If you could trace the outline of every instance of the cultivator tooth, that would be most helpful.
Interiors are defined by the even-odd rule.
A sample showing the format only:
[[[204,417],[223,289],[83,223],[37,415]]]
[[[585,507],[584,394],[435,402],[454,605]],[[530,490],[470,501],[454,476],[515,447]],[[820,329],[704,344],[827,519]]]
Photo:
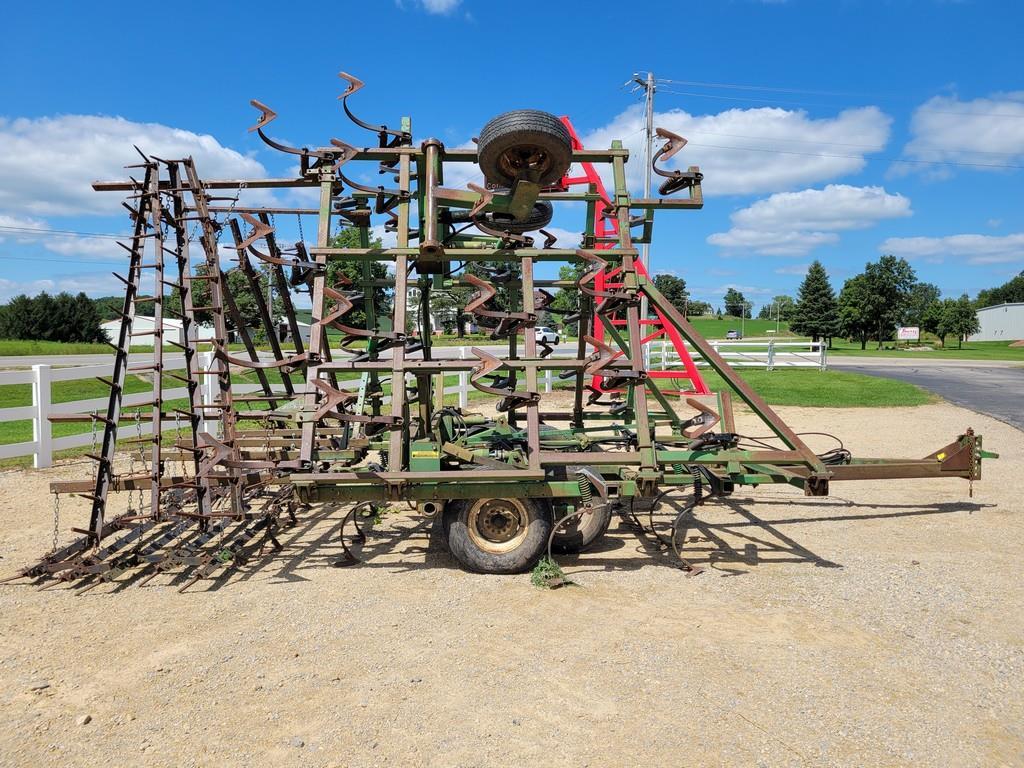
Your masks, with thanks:
[[[892,461],[816,456],[657,290],[639,256],[631,229],[643,225],[642,242],[649,242],[654,214],[666,208],[701,207],[701,171],[668,168],[687,142],[664,128],[651,166],[664,181],[659,194],[688,191],[690,200],[633,199],[626,184],[626,154],[618,144],[608,152],[586,152],[567,119],[544,119],[533,145],[516,144],[521,127],[544,113],[515,113],[510,130],[500,116],[482,133],[474,157],[432,139],[414,147],[408,118],[397,128],[364,122],[352,113],[349,99],[363,88],[362,81],[343,72],[342,110],[357,126],[376,134],[376,146],[364,148],[336,137],[315,148],[289,147],[265,134],[277,113],[259,100],[250,102],[260,115],[249,131],[299,164],[291,187],[320,192],[317,208],[238,205],[241,189],[290,186],[274,179],[203,180],[191,158],[161,159],[140,153],[139,178],[96,187],[123,191],[132,234],[122,242],[128,266],[115,274],[124,291],[110,374],[99,378],[107,388],[106,408],[91,414],[58,414],[53,421],[92,423],[96,443],[86,454],[94,475],[87,483],[54,482],[52,490],[83,497],[90,508],[88,527],[70,529],[82,535],[4,581],[31,579],[44,589],[74,583],[80,595],[102,584],[143,585],[166,573],[183,592],[204,579],[220,578],[268,549],[281,550],[278,530],[296,519],[299,501],[356,501],[344,521],[391,501],[417,501],[425,514],[468,515],[468,504],[489,500],[487,525],[499,539],[521,497],[551,513],[553,504],[593,511],[593,489],[606,501],[686,488],[723,496],[736,485],[786,481],[819,496],[838,480],[907,477],[980,477],[981,438],[970,431],[924,459]],[[711,394],[684,343],[688,343],[773,432],[782,449],[740,450],[728,392],[719,393],[717,408],[690,397],[688,414],[678,415],[657,381],[672,374],[689,380],[683,396]],[[436,354],[434,336],[445,298],[503,346],[501,354],[474,346],[470,361]],[[582,248],[562,251],[551,232],[522,218],[579,195],[557,195],[587,184]],[[481,416],[446,399],[446,385],[455,377],[496,404],[500,417]],[[535,329],[542,316],[578,325],[574,351],[566,356]],[[655,339],[673,346],[683,371],[652,371],[643,349]],[[444,187],[445,169],[476,159],[487,186]],[[575,280],[535,280],[536,263],[556,261],[584,269]],[[542,377],[572,384],[571,411],[540,394]],[[142,403],[125,404],[128,376],[139,374],[152,385]],[[128,512],[108,519],[110,493],[127,494]],[[278,245],[290,215],[299,218],[295,245]],[[616,186],[609,195],[594,165],[609,164]],[[382,225],[396,243],[373,248],[373,233]],[[222,262],[223,235],[228,234],[238,265]],[[152,353],[129,355],[134,340],[152,339]],[[343,247],[334,240],[339,225],[356,236]],[[115,473],[115,454],[119,441],[129,465]],[[299,295],[311,306],[308,326],[300,322]],[[307,217],[316,217],[315,237],[301,231]],[[165,346],[184,360],[183,368],[164,358]],[[137,322],[143,312],[153,313],[152,331]],[[183,384],[180,403],[163,384]],[[473,290],[461,311],[454,296]],[[387,185],[364,183],[375,172]],[[451,547],[457,558],[471,543]],[[640,317],[645,298],[653,313]],[[492,562],[486,551],[472,563]]]

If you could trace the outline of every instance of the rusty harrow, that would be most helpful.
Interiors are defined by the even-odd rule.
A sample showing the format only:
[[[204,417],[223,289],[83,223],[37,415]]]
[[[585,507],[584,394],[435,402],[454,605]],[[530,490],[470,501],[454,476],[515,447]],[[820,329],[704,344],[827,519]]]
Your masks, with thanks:
[[[682,515],[741,486],[784,482],[821,496],[837,481],[918,477],[979,479],[983,441],[969,430],[922,460],[863,459],[841,450],[818,456],[744,383],[648,278],[635,246],[650,241],[656,213],[703,207],[700,169],[669,167],[686,140],[661,129],[653,170],[664,179],[657,198],[635,198],[625,184],[628,152],[617,142],[604,149],[583,149],[567,120],[531,110],[504,113],[483,127],[476,150],[453,149],[432,138],[415,145],[407,117],[395,128],[360,120],[349,103],[364,83],[343,72],[342,109],[370,144],[333,138],[317,149],[290,147],[270,138],[264,130],[278,115],[260,101],[254,131],[265,144],[298,160],[296,176],[278,179],[203,179],[191,158],[167,159],[141,154],[127,181],[96,182],[99,191],[124,193],[133,231],[126,244],[125,295],[105,411],[59,419],[90,421],[103,435],[90,457],[96,469],[87,481],[53,483],[53,492],[86,497],[92,512],[77,538],[14,575],[43,586],[142,583],[172,573],[185,588],[281,547],[276,535],[316,503],[353,503],[344,519],[358,523],[378,505],[402,500],[438,525],[453,556],[469,569],[495,574],[528,570],[547,552],[581,552],[603,535],[615,510],[639,524],[633,505],[672,494],[689,495]],[[654,326],[700,355],[728,386],[710,397],[692,364],[678,372],[685,398],[677,403],[645,366],[642,351]],[[433,343],[432,315],[441,298],[463,296],[454,321],[476,323],[497,347],[473,349],[474,359],[454,359]],[[317,190],[317,208],[247,207],[238,203],[241,189]],[[578,247],[560,248],[546,229],[556,207],[582,203],[587,210]],[[496,404],[497,416],[484,416],[445,397],[445,378],[463,374],[479,396]],[[761,418],[775,439],[757,444],[737,433],[732,411],[734,395]],[[127,375],[152,374],[153,396],[144,409],[121,405]],[[142,312],[154,316],[158,342],[145,360],[129,350]],[[445,171],[477,163],[487,186],[445,187]],[[115,472],[115,451],[141,422],[149,429],[126,442],[141,471]],[[577,337],[568,347],[537,338],[536,326],[558,322]],[[550,372],[568,391],[573,405],[560,409],[539,384]],[[535,269],[543,263],[574,265],[576,279],[541,279]],[[298,216],[300,239],[283,245],[275,216]],[[139,494],[124,515],[107,512],[112,493]],[[237,269],[259,322],[246,319],[232,274]],[[160,344],[164,317],[182,321],[184,337]],[[188,389],[185,403],[164,397],[164,379],[177,379]],[[308,337],[295,306],[300,293],[312,303]],[[389,247],[371,246],[371,232],[380,225],[396,239]],[[315,243],[301,238],[302,217],[317,219]],[[594,167],[609,167],[615,188],[609,196]],[[337,243],[338,228],[355,230],[357,246]],[[170,371],[167,354],[184,357],[184,373]],[[575,298],[570,309],[555,307],[555,291]],[[258,384],[255,394],[238,391],[242,375]],[[280,310],[265,297],[267,281],[279,298]],[[223,247],[233,252],[237,266],[222,265]],[[569,178],[570,163],[585,168],[586,177]],[[652,318],[639,316],[643,295],[652,307]],[[674,526],[665,546],[680,552]],[[364,180],[378,171],[387,181],[376,186]],[[371,267],[386,264],[386,278]]]

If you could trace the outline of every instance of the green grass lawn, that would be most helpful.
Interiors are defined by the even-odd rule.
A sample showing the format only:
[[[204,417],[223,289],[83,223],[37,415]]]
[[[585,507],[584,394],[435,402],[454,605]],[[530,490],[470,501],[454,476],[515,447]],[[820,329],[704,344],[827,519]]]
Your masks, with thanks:
[[[964,342],[962,349],[958,349],[955,341],[947,342],[949,346],[943,348],[937,341],[932,344],[924,343],[933,349],[910,350],[904,345],[896,346],[894,342],[885,342],[882,349],[877,349],[877,342],[868,342],[866,349],[861,350],[859,343],[838,339],[833,341],[833,348],[829,351],[829,355],[905,358],[954,359],[991,360],[1006,360],[1024,363],[1024,346],[1011,347],[1012,342],[999,341],[979,342]]]
[[[689,321],[702,336],[709,339],[724,339],[728,331],[732,330],[741,331],[741,320],[735,317],[727,316],[720,319],[713,316],[702,316],[700,317],[690,317]],[[778,324],[779,332],[775,333],[777,323],[773,320],[747,319],[742,321],[742,330],[744,337],[781,337],[789,335],[788,323],[782,322]]]
[[[848,372],[789,369],[766,370],[758,369],[742,369],[739,373],[769,404],[817,407],[875,407],[916,406],[936,402],[939,398],[926,390],[905,382]],[[701,372],[710,388],[715,391],[727,388],[722,378],[712,371],[702,368]]]
[[[109,345],[101,343],[73,343],[46,341],[0,339],[0,356],[72,355],[97,354],[113,354],[113,350]],[[152,346],[131,346],[132,352],[152,352]]]

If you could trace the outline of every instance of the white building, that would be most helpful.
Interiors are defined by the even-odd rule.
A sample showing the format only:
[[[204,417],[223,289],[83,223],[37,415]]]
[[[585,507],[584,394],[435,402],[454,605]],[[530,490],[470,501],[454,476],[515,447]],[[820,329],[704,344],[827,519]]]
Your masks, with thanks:
[[[291,341],[291,331],[289,323],[285,320],[278,320],[278,340],[281,342],[287,342]],[[311,324],[300,321],[296,321],[296,325],[301,339],[304,345],[308,345],[310,338],[310,334]]]
[[[980,332],[969,337],[968,341],[1013,341],[1024,340],[1024,303],[1007,303],[983,308],[976,311],[980,326]]]
[[[133,335],[130,343],[134,346],[154,346],[153,332],[156,327],[155,318],[148,316],[137,316],[133,320],[132,331]],[[173,318],[164,318],[162,339],[165,346],[175,343],[180,345],[184,343],[183,321]],[[116,343],[120,333],[122,320],[118,319],[101,323],[101,328],[112,343]],[[212,327],[199,325],[197,329],[198,340],[208,340],[214,338],[214,331]]]

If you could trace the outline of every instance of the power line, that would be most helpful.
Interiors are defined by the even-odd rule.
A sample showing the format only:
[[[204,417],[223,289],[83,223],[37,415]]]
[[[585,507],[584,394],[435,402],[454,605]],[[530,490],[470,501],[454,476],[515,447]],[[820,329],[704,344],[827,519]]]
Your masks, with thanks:
[[[0,254],[0,260],[13,260],[39,262],[38,261],[59,263],[68,264],[84,264],[80,258],[74,257],[65,259],[61,258],[31,257],[25,257],[13,256],[5,254]],[[102,264],[102,261],[87,261],[86,263],[91,263]],[[91,270],[94,271],[109,271],[108,268],[103,270]]]
[[[117,240],[132,237],[128,234],[121,235],[106,233],[102,233],[82,232],[70,230],[19,226],[11,225],[0,225],[0,230],[23,234],[53,234],[72,235],[80,237],[107,239],[112,239]]]
[[[878,157],[869,158],[863,155],[805,152],[766,148],[729,146],[689,142],[690,146],[722,149],[740,151],[751,151],[814,157],[844,158],[866,160],[880,160],[918,164],[961,166],[1012,169],[1024,169],[1024,166],[1004,164],[963,162],[915,159],[908,158]]]
[[[805,107],[814,107],[835,109],[837,105],[829,104],[767,99],[759,98],[700,93],[688,91],[680,91],[662,88],[659,92],[700,98],[724,100],[766,105],[770,104]],[[1024,113],[989,113],[965,111],[942,110],[922,105],[918,107],[916,111],[972,117],[991,117],[1024,119]]]
[[[713,83],[667,79],[658,78],[656,82],[683,85],[694,87],[699,87],[746,90],[810,95],[877,98],[877,96],[866,94],[809,90],[778,87],[754,86],[737,84]]]
[[[747,139],[765,141],[780,141],[792,143],[821,144],[835,146],[841,146],[867,149],[871,151],[881,151],[882,147],[875,144],[864,144],[833,142],[810,139],[793,139],[778,137],[741,135],[735,134],[696,130],[688,130],[687,134],[695,134]],[[988,154],[1014,157],[1020,155],[1020,152],[1006,152],[977,150],[959,149],[955,151],[976,154]],[[937,149],[927,151],[941,152],[945,150]]]

